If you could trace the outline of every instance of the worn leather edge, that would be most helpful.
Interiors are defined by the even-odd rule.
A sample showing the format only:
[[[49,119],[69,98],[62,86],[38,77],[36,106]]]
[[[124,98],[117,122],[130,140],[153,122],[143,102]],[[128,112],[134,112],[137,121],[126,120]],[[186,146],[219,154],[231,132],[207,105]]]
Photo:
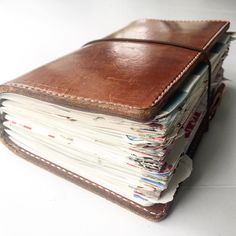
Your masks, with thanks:
[[[14,83],[14,81],[10,81],[5,84],[0,88],[0,92],[13,92],[33,97],[44,101],[56,103],[57,104],[74,108],[85,109],[83,110],[118,116],[128,118],[136,121],[145,122],[151,120],[166,102],[168,99],[184,81],[184,80],[198,62],[203,58],[200,53],[197,53],[195,57],[189,63],[162,92],[149,107],[141,108],[117,103],[113,103],[102,101],[94,100],[87,98],[73,96],[66,94],[53,92],[53,86],[51,90],[49,89],[40,88],[38,84],[29,86],[30,85],[19,83]],[[221,28],[208,42],[204,47],[204,50],[207,50],[211,48],[216,40],[222,36],[228,29],[230,23],[227,21],[220,21],[225,23]]]
[[[150,120],[154,118],[158,112],[168,99],[184,81],[184,80],[194,68],[201,60],[200,53],[198,53],[195,61],[190,65],[189,70],[181,76],[182,80],[177,82],[172,85],[171,92],[160,101],[154,106],[147,108],[140,108],[128,106],[120,104],[103,103],[102,101],[93,101],[81,98],[82,97],[72,96],[66,94],[54,92],[53,90],[37,87],[37,85],[29,85],[18,83],[8,82],[0,86],[0,93],[15,93],[41,100],[47,102],[56,104],[68,107],[74,109],[78,109],[90,112],[94,112],[117,116],[121,117],[126,118],[140,122],[145,122]]]
[[[97,102],[79,98],[81,97],[71,96],[66,94],[58,93],[48,89],[39,88],[35,86],[30,86],[18,83],[8,82],[0,86],[0,93],[14,93],[38,99],[44,101],[71,108],[72,109],[77,109],[89,112],[98,113],[117,116],[125,118],[130,118],[128,119],[139,121],[141,122],[146,120],[146,117],[149,117],[150,109],[138,109],[127,106],[119,105],[114,106],[108,103]]]
[[[130,210],[135,213],[144,217],[151,220],[158,221],[162,220],[167,214],[169,208],[172,202],[165,204],[157,204],[150,207],[144,207],[130,200],[95,183],[72,172],[45,159],[35,155],[25,150],[12,142],[1,127],[1,132],[0,139],[12,152],[26,160],[36,165],[45,169],[46,170],[72,182],[79,186],[84,188],[97,194],[121,206]]]

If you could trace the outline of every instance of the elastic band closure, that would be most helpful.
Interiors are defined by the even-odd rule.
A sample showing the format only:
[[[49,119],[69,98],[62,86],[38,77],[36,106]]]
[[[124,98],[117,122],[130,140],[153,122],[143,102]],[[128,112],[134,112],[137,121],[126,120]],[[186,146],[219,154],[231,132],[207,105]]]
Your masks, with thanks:
[[[200,53],[203,57],[204,61],[207,63],[208,67],[208,81],[207,104],[207,111],[206,116],[207,114],[207,119],[206,130],[208,130],[209,126],[210,117],[209,116],[211,100],[211,80],[212,70],[211,63],[208,56],[206,51],[203,49],[186,45],[180,44],[179,43],[157,40],[147,40],[143,39],[127,38],[104,38],[102,39],[94,40],[87,43],[82,46],[84,47],[93,44],[103,42],[126,42],[137,43],[152,44],[156,44],[167,45],[182,48],[189,50],[195,51]]]

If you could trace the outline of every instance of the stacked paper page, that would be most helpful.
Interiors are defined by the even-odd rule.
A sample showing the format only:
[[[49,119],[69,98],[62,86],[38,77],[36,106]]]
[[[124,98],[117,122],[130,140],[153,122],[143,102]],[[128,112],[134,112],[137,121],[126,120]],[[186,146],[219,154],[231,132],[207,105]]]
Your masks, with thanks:
[[[82,176],[133,201],[145,206],[171,201],[179,182],[188,177],[191,171],[191,160],[186,156],[186,152],[198,128],[206,113],[207,97],[208,69],[206,64],[200,63],[179,90],[174,95],[152,121],[142,123],[122,118],[72,109],[16,94],[6,93],[1,95],[1,111],[5,116],[4,126],[6,132],[14,143],[28,151]],[[230,36],[228,35],[215,45],[211,51],[210,56],[212,67],[212,77],[211,94],[217,89],[221,83],[223,70],[221,65],[228,51]]]

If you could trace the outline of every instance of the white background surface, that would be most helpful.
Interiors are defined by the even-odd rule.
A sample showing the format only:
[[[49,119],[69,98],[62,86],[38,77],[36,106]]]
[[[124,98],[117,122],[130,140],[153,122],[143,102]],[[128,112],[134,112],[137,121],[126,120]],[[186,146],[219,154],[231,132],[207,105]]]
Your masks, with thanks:
[[[0,167],[0,235],[4,236],[15,235],[140,235],[193,235],[210,236],[222,235],[232,236],[236,235],[236,142],[236,110],[235,106],[236,98],[236,42],[233,42],[229,56],[224,65],[226,77],[230,79],[223,103],[210,127],[210,132],[206,134],[195,157],[193,174],[178,193],[175,203],[168,217],[163,221],[159,223],[150,222],[126,210],[63,179],[53,175],[17,157],[1,144]],[[139,18],[184,19],[228,19],[232,22],[231,30],[236,31],[236,2],[227,0],[203,1],[143,1],[59,1],[10,1],[0,0],[0,82],[3,83],[56,58],[75,50],[87,41],[104,36],[125,25],[130,21]]]

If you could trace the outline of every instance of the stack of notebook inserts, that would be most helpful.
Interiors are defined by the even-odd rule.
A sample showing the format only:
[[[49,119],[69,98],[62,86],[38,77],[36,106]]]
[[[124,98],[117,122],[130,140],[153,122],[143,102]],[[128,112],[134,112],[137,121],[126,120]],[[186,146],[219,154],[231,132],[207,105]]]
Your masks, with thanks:
[[[140,214],[148,218],[159,220],[165,216],[180,183],[190,175],[192,168],[191,157],[202,135],[209,127],[209,122],[221,100],[224,89],[222,64],[228,53],[232,34],[227,32],[229,21],[185,21],[139,20],[116,32],[100,40],[91,41],[75,52],[46,65],[1,86],[0,91],[1,131],[2,141],[17,154],[41,166]]]

